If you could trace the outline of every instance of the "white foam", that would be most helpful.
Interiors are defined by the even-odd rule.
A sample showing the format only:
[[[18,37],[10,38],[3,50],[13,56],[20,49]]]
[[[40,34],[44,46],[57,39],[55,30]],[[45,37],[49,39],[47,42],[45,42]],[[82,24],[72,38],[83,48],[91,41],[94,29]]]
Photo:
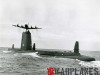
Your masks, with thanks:
[[[5,53],[10,53],[12,51],[2,51]]]
[[[22,55],[31,55],[31,56],[40,58],[40,57],[37,53],[39,52],[33,52],[31,53],[22,53]]]
[[[100,67],[100,61],[94,61],[88,62],[82,61],[79,63],[81,66],[94,67]]]
[[[15,53],[14,56],[22,56],[22,54],[20,53]]]

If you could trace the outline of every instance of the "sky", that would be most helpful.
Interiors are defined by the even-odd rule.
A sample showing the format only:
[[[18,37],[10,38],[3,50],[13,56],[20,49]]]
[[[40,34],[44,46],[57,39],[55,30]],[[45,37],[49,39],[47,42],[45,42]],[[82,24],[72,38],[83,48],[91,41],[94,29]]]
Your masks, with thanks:
[[[14,27],[11,25],[16,24],[23,25],[27,23],[30,26],[37,26],[43,28],[40,30],[32,30],[30,31],[32,36],[32,43],[36,42],[36,47],[39,48],[61,49],[71,50],[75,49],[74,48],[75,41],[79,41],[80,46],[80,50],[100,50],[100,9],[100,0],[0,0],[0,47],[11,47],[13,43],[14,45],[15,43],[15,47],[19,47],[20,49],[22,32],[25,31],[25,30]]]

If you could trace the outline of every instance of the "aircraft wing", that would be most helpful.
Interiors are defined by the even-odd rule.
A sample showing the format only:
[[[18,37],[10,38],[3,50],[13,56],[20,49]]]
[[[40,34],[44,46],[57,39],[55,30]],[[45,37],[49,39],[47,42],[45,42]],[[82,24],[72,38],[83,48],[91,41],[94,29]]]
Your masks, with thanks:
[[[27,28],[30,29],[43,29],[41,28]]]
[[[16,25],[11,25],[16,27],[18,26]]]
[[[15,25],[11,25],[13,26],[26,29],[24,26]]]
[[[18,24],[16,25],[11,25],[13,26],[25,29],[41,29],[43,28],[33,27],[28,27],[28,25],[22,26],[23,25],[19,26]]]

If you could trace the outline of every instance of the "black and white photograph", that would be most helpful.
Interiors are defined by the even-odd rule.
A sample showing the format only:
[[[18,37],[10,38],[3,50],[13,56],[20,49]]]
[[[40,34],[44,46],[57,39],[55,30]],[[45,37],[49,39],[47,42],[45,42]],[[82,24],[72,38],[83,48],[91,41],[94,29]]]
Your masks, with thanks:
[[[100,75],[100,0],[0,0],[0,75]]]

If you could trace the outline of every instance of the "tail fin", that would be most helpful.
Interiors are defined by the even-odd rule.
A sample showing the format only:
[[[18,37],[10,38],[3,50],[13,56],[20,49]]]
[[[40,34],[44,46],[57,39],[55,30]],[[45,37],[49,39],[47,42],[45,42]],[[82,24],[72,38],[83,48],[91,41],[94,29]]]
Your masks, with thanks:
[[[34,42],[33,46],[33,50],[35,50],[36,49],[35,44]]]
[[[77,40],[75,43],[74,49],[74,53],[79,54],[79,42]]]
[[[14,49],[14,43],[12,46],[12,49]]]

